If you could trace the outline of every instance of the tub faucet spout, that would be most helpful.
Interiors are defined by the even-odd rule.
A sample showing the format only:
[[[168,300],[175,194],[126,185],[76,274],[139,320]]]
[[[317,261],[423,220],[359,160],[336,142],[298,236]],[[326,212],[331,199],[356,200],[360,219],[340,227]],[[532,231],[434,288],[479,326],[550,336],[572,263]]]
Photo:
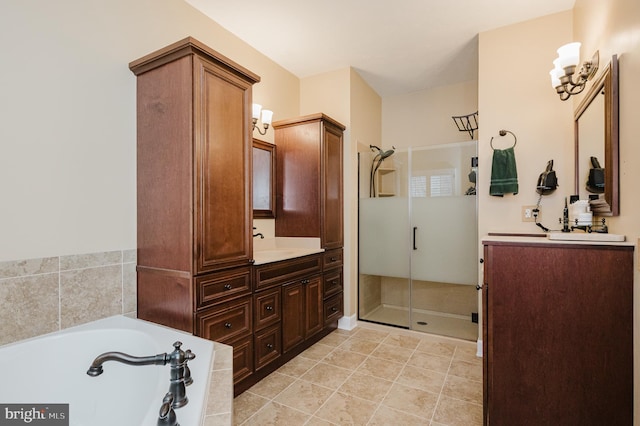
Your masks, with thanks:
[[[153,356],[139,357],[120,352],[105,352],[94,359],[87,372],[88,375],[94,377],[101,375],[103,372],[103,363],[109,361],[115,361],[130,365],[165,365],[168,360],[166,353]]]
[[[103,374],[103,364],[108,361],[115,361],[130,365],[170,365],[170,385],[169,392],[173,395],[172,408],[178,408],[188,404],[188,399],[186,395],[186,386],[190,385],[193,381],[187,362],[195,358],[195,354],[188,350],[183,352],[180,348],[182,343],[177,341],[173,344],[174,352],[159,354],[153,356],[139,357],[120,352],[106,352],[95,358],[87,372],[89,376],[95,377]]]

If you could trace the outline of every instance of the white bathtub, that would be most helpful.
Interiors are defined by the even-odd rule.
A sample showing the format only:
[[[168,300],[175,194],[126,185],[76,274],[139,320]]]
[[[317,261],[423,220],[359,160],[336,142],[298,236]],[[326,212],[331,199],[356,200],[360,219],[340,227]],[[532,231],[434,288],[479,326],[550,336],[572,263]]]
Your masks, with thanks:
[[[97,355],[110,351],[117,351],[136,356],[147,356],[172,352],[174,341],[182,341],[182,350],[191,349],[196,358],[188,362],[194,382],[185,389],[189,401],[187,405],[176,410],[178,422],[183,426],[201,425],[206,409],[206,398],[209,387],[209,377],[214,355],[212,342],[178,331],[143,321],[120,316],[115,316],[40,337],[0,347],[0,403],[40,404],[53,403],[69,403],[69,424],[73,426],[105,426],[115,424],[125,426],[156,426],[162,400],[169,389],[170,370],[169,365],[132,366],[112,361],[104,362],[104,374],[92,378],[85,373]]]

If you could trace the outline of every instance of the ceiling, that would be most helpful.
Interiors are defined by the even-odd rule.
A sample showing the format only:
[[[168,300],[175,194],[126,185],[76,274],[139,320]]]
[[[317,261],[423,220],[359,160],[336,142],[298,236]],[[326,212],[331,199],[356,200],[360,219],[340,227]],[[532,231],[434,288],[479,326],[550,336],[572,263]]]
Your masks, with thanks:
[[[575,0],[395,0],[324,0],[320,1],[298,0],[185,0],[225,28],[300,78],[352,66],[380,96],[390,96],[477,79],[478,47],[477,33],[573,8]]]

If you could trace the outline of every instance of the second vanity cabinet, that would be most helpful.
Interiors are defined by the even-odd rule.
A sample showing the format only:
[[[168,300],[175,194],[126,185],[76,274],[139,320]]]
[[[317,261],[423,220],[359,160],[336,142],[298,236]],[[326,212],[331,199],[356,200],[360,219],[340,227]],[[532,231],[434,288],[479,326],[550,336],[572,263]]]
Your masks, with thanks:
[[[241,309],[236,310],[237,314],[233,319],[230,311],[227,331],[238,330],[239,339],[232,339],[225,342],[234,345],[234,394],[238,395],[337,328],[337,321],[342,315],[342,275],[336,275],[336,267],[341,267],[341,250],[336,250],[330,258],[336,259],[325,272],[326,257],[328,252],[324,252],[253,266],[252,319],[245,320]],[[323,284],[327,282],[327,277],[331,277],[332,287],[330,298],[339,298],[340,302],[329,308],[332,316],[326,317],[327,305]],[[251,325],[251,334],[245,325],[248,320]]]
[[[484,380],[484,425],[546,425],[632,425],[633,419],[633,245],[628,243],[554,243],[542,238],[524,240],[490,237],[484,240],[483,322]]]

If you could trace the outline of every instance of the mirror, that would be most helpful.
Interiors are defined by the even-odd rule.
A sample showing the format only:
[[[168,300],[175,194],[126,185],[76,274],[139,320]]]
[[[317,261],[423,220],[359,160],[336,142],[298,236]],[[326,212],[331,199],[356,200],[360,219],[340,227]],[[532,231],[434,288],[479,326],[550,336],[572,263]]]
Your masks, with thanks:
[[[253,171],[252,175],[253,187],[253,218],[275,218],[275,180],[276,146],[267,142],[256,139],[253,139]]]
[[[617,55],[614,55],[610,63],[593,85],[576,110],[574,126],[575,142],[575,193],[582,199],[598,198],[590,203],[594,216],[619,216],[619,175],[618,171],[619,161],[618,112],[618,64]]]

